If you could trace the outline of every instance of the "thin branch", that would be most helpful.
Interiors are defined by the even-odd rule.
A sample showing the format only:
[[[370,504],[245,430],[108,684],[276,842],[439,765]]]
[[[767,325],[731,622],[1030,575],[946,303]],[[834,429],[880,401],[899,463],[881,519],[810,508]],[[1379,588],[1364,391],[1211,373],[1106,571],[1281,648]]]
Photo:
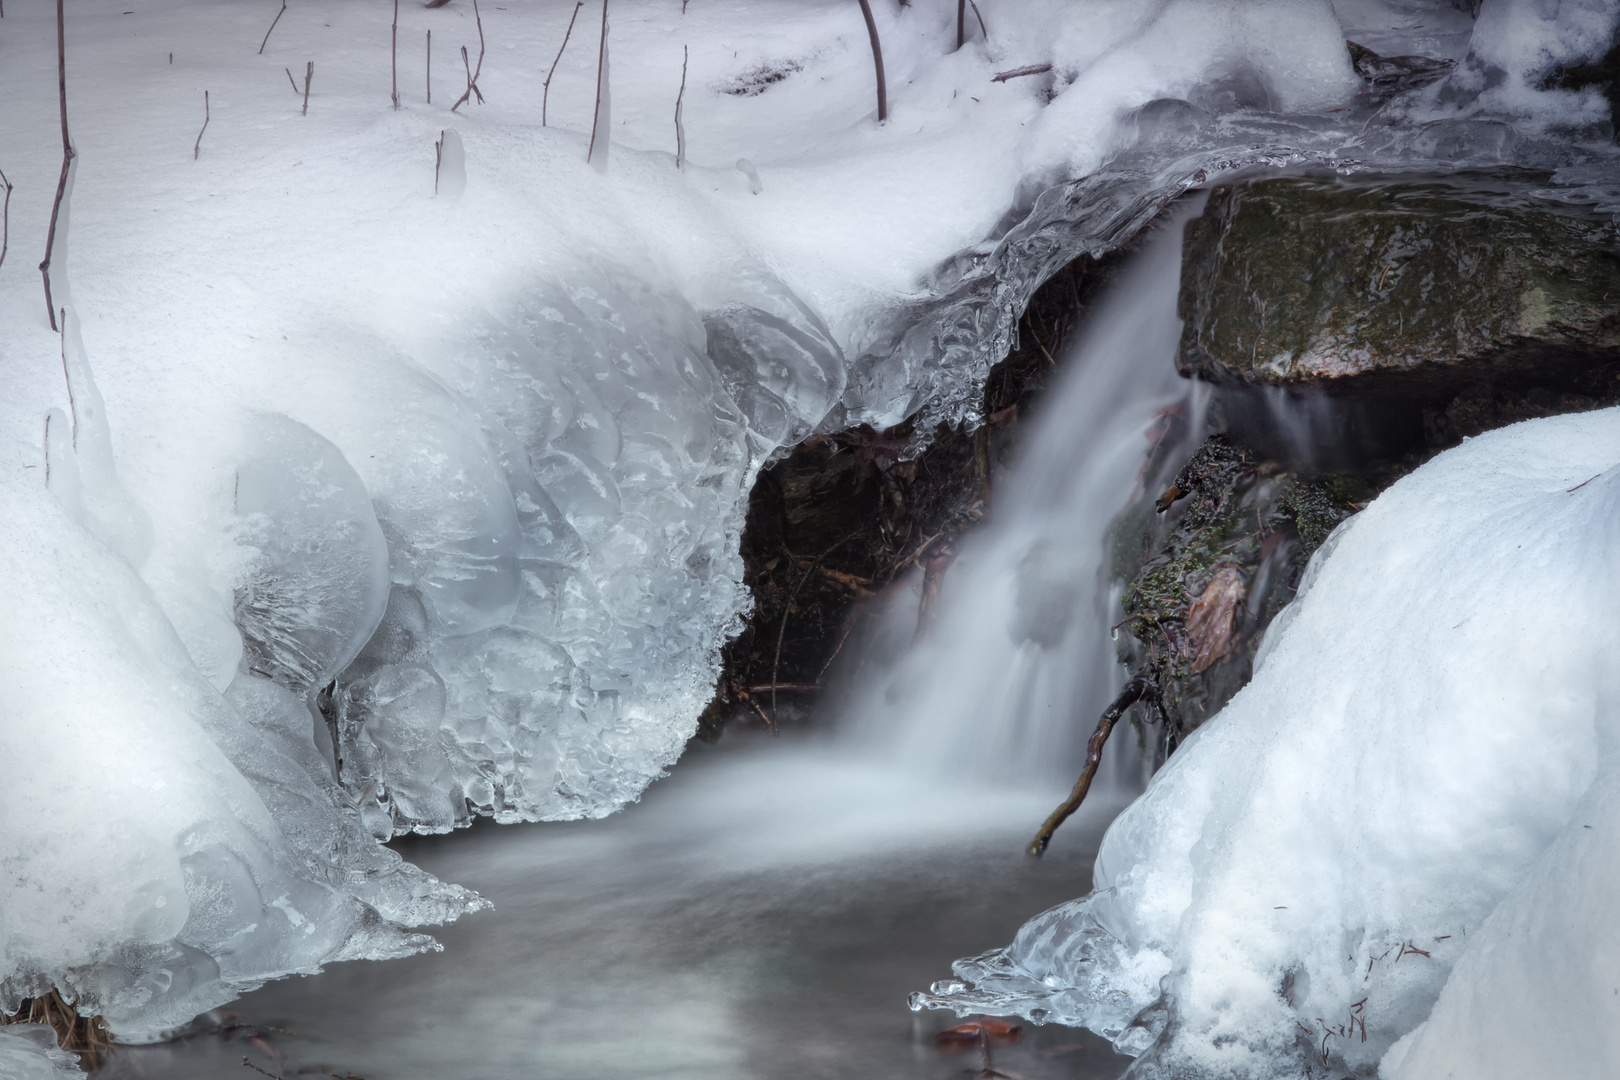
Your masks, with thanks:
[[[678,169],[684,168],[685,159],[685,142],[684,129],[682,121],[682,106],[687,73],[689,50],[687,46],[683,45],[683,63],[681,83],[676,102],[674,118],[677,146],[676,164]]]
[[[289,79],[290,84],[296,95],[299,93],[299,89],[295,79],[291,74],[289,67],[283,67]]]
[[[426,98],[427,104],[431,105],[431,29],[427,30],[426,45],[426,56],[427,60],[426,69]]]
[[[480,53],[476,69],[470,64],[465,46],[461,48],[464,64],[467,69],[467,89],[452,107],[453,113],[471,97],[475,96],[479,105],[485,102],[478,85],[478,79],[481,74],[481,67],[485,52],[485,42],[477,0],[473,0],[480,42]]]
[[[391,96],[392,108],[396,110],[400,109],[399,95],[397,87],[397,40],[398,18],[398,0],[394,0],[393,24],[391,30]]]
[[[435,195],[437,195],[439,188],[439,183],[440,171],[442,163],[442,156],[444,137],[444,133],[442,129],[440,139],[435,141]]]
[[[1011,79],[1045,73],[1052,70],[1052,65],[1048,63],[1028,66],[998,73],[992,78],[992,82],[1005,82]]]
[[[307,112],[308,100],[313,71],[313,60],[307,62],[306,67],[306,75],[304,83],[303,98],[303,102],[301,115],[307,116]]]
[[[9,201],[13,186],[0,170],[0,184],[4,184],[4,207],[0,214],[0,265],[3,265],[9,243]]]
[[[776,644],[771,677],[771,714],[773,721],[777,714],[777,688],[781,685],[779,681],[780,663],[787,626],[797,596],[808,579],[827,556],[854,538],[857,533],[851,533],[818,555],[805,570],[798,583],[789,595],[785,604]]]
[[[283,0],[281,7],[276,16],[273,20],[262,41],[258,54],[262,55],[270,35],[279,21],[280,18],[286,9],[286,0]]]
[[[64,196],[71,163],[75,155],[69,135],[65,75],[65,45],[64,0],[57,0],[57,23],[60,115],[63,149],[63,160],[49,224],[45,257],[39,266],[42,276],[50,326],[53,331],[59,330],[52,298],[49,272],[61,205]]]
[[[985,41],[988,42],[988,32],[981,14],[980,13],[975,0],[967,0],[973,11],[981,29],[981,33]]]
[[[960,50],[965,45],[965,26],[966,0],[958,0],[957,9],[957,49]]]
[[[596,143],[598,123],[600,119],[604,69],[606,54],[606,43],[608,24],[608,0],[603,0],[601,38],[600,36],[598,75],[591,139],[588,147],[587,162],[591,161]]]
[[[571,16],[562,44],[543,84],[542,127],[546,126],[546,111],[549,92],[549,85],[568,42],[573,26],[584,0],[577,0],[575,8]]]
[[[205,90],[205,121],[194,145],[194,160],[197,160],[200,153],[200,142],[205,132],[209,122],[209,108],[208,91]]]
[[[1088,743],[1087,754],[1081,773],[1069,796],[1046,820],[1025,851],[1028,855],[1038,858],[1043,854],[1057,828],[1079,808],[1087,794],[1100,762],[1102,750],[1114,726],[1130,706],[1141,700],[1147,700],[1159,705],[1157,691],[1145,675],[1139,674],[1130,679],[1114,701],[1109,705],[1100,718],[1095,732]]]
[[[879,36],[868,0],[859,0],[860,5],[868,31],[872,50],[876,74],[877,118],[880,123],[884,122],[887,116],[886,83]]]

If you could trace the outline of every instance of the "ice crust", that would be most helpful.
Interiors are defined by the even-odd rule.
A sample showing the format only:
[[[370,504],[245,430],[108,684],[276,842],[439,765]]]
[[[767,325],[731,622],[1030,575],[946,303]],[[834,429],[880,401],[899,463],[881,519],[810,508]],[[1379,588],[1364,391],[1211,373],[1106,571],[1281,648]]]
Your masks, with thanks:
[[[75,1056],[58,1048],[55,1032],[49,1027],[39,1024],[20,1024],[13,1026],[0,1027],[0,1075],[10,1080],[66,1080],[83,1076]]]
[[[1512,0],[1466,35],[1449,5],[1427,5],[1466,62],[1436,87],[1362,98],[1342,42],[1346,5],[1276,0],[983,4],[993,35],[957,52],[948,5],[875,6],[893,92],[890,124],[873,127],[864,26],[843,1],[700,4],[680,23],[669,4],[615,3],[613,101],[601,154],[586,166],[596,54],[569,51],[551,93],[552,126],[535,128],[541,76],[491,55],[488,110],[383,112],[372,98],[390,63],[383,45],[319,70],[309,116],[263,88],[338,36],[368,43],[375,28],[354,8],[279,25],[262,65],[243,66],[237,13],[222,5],[151,4],[142,36],[89,12],[69,27],[76,131],[72,287],[90,328],[70,318],[61,351],[71,417],[34,289],[9,262],[0,292],[19,389],[6,402],[0,565],[14,614],[2,620],[0,1007],[54,983],[104,1014],[121,1037],[148,1038],[258,982],[341,958],[394,956],[430,945],[404,928],[454,918],[480,901],[405,864],[372,838],[453,829],[481,812],[505,821],[604,816],[633,799],[678,756],[713,685],[720,645],[747,606],[737,552],[747,489],[764,461],[817,429],[971,419],[986,370],[1004,354],[1025,299],[1060,264],[1123,243],[1185,189],[1242,168],[1309,163],[1349,169],[1519,165],[1556,171],[1549,195],[1620,206],[1613,148],[1587,137],[1604,123],[1590,94],[1537,89],[1549,66],[1592,54],[1616,5],[1568,5],[1577,33]],[[24,12],[0,73],[18,127],[12,245],[40,247],[56,166],[53,21]],[[529,8],[484,17],[514,56],[549,54],[563,21]],[[218,114],[199,158],[170,159],[181,90],[212,88]],[[682,171],[665,149],[683,36],[692,41]],[[1353,10],[1394,48],[1408,39],[1413,4],[1365,2]],[[990,84],[992,71],[1044,61],[1051,75]],[[172,65],[147,54],[159,31],[179,44]],[[68,298],[67,228],[58,235],[59,297]],[[429,142],[442,144],[437,196],[427,169]],[[739,95],[736,78],[763,70],[773,79]],[[117,423],[94,385],[87,335]],[[96,806],[93,829],[60,813]]]
[[[1031,919],[1008,948],[956,964],[957,982],[919,996],[915,1004],[1027,1016],[1092,1027],[1138,1058],[1132,1077],[1335,1077],[1380,1063],[1395,1077],[1548,1075],[1601,1075],[1613,1066],[1615,938],[1606,911],[1615,872],[1608,860],[1620,822],[1615,747],[1620,675],[1612,661],[1620,547],[1612,526],[1620,506],[1620,409],[1518,424],[1466,442],[1403,479],[1339,529],[1314,559],[1298,598],[1271,630],[1252,682],[1186,744],[1108,831],[1096,862],[1093,894]]]

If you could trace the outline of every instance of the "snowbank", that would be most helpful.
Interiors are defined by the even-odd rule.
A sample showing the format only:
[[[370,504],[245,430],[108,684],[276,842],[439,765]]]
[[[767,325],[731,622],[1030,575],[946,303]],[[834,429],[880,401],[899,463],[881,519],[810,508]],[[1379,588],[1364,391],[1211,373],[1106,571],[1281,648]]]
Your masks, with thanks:
[[[1252,683],[1193,737],[1108,832],[1096,864],[1093,894],[1032,919],[1009,948],[957,964],[958,978],[915,1004],[1003,1012],[1092,1026],[1141,1059],[1133,1076],[1276,1076],[1388,1065],[1395,1077],[1538,1075],[1562,1059],[1569,1075],[1598,1075],[1612,1065],[1614,933],[1607,925],[1608,852],[1618,828],[1615,703],[1620,701],[1612,612],[1620,597],[1620,545],[1611,526],[1620,503],[1620,409],[1521,424],[1468,441],[1403,479],[1335,533],[1315,559],[1297,600],[1270,630]],[[1406,1044],[1390,1047],[1424,1020],[1439,995],[1433,1020]]]
[[[1363,112],[1332,113],[1357,87],[1330,6],[1281,0],[980,4],[990,31],[956,50],[953,4],[876,5],[890,88],[891,118],[875,125],[869,50],[858,8],[842,0],[615,2],[608,169],[587,166],[599,23],[585,10],[552,76],[568,5],[403,7],[396,52],[382,8],[291,5],[266,39],[273,8],[160,0],[131,11],[68,12],[68,103],[78,157],[52,282],[84,322],[63,344],[47,328],[29,253],[41,251],[59,162],[53,14],[43,6],[9,12],[0,51],[12,256],[0,270],[2,565],[8,582],[0,786],[5,806],[1,1006],[52,981],[84,994],[125,1036],[146,1036],[257,981],[345,956],[387,956],[426,944],[401,927],[453,916],[476,900],[404,867],[366,837],[449,829],[482,812],[503,820],[602,816],[632,799],[678,755],[713,684],[719,645],[745,607],[736,552],[746,490],[765,459],[820,426],[966,415],[1024,297],[1053,262],[1119,241],[1209,168],[1329,156],[1367,129]],[[457,49],[469,47],[484,101],[448,111],[465,86]],[[675,169],[674,102],[683,74],[687,168]],[[1052,72],[993,83],[994,71],[1045,63]],[[1034,194],[1079,176],[1084,196]],[[88,831],[58,811],[98,807]]]

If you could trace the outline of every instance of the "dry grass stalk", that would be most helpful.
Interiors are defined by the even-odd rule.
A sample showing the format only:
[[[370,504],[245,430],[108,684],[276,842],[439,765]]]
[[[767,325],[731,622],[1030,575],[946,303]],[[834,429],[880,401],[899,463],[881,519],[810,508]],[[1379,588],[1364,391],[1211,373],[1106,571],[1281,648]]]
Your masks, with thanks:
[[[93,1070],[111,1053],[114,1045],[105,1023],[100,1016],[82,1014],[54,989],[40,997],[24,999],[16,1013],[10,1017],[0,1012],[0,1025],[21,1024],[40,1024],[50,1027],[56,1032],[58,1044],[63,1050],[79,1055],[82,1064]]]
[[[273,31],[279,20],[286,10],[286,0],[283,0],[281,7],[277,14],[270,25],[262,41],[258,54],[262,55],[267,44],[268,38]],[[172,53],[171,58],[172,64]]]
[[[484,99],[478,86],[478,79],[481,74],[481,68],[485,53],[485,40],[477,0],[473,0],[480,43],[479,59],[476,68],[470,66],[467,49],[463,46],[461,50],[464,61],[464,66],[468,68],[467,77],[467,89],[452,107],[453,113],[471,97],[476,97],[478,104],[484,104]]]
[[[546,115],[549,93],[549,86],[568,42],[574,24],[580,9],[583,5],[584,0],[576,0],[576,5],[571,16],[562,44],[543,84],[542,119],[542,127],[546,126]]]
[[[200,154],[200,142],[205,132],[209,122],[210,117],[209,104],[209,93],[205,89],[205,121],[194,144],[194,160],[197,160]]]
[[[880,42],[869,0],[859,0],[860,5],[869,35],[874,62],[876,76],[877,118],[880,123],[885,121],[887,115],[886,82]]]
[[[38,267],[42,275],[50,327],[53,332],[59,331],[51,289],[49,272],[61,205],[66,189],[71,163],[76,155],[70,139],[66,105],[64,0],[57,0],[57,25],[60,115],[63,150],[63,160],[48,229],[45,257]]]

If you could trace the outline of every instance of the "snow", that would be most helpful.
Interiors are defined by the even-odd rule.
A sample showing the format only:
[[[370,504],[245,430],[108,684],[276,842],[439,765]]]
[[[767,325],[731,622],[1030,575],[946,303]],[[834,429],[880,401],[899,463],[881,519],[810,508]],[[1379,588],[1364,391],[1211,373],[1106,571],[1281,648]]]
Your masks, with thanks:
[[[1142,1060],[1140,1076],[1297,1076],[1315,1062],[1344,1072],[1384,1064],[1390,1077],[1543,1075],[1599,1075],[1613,1065],[1615,934],[1606,926],[1616,808],[1614,610],[1618,550],[1611,525],[1620,495],[1620,409],[1518,424],[1466,442],[1405,477],[1337,531],[1315,558],[1298,600],[1271,629],[1252,683],[1190,739],[1108,832],[1097,860],[1093,894],[1032,919],[1009,948],[956,965],[964,987],[939,987],[917,1004],[1029,1015],[1093,1027]]]
[[[56,981],[105,1014],[119,1036],[145,1039],[263,980],[340,959],[429,947],[406,928],[455,917],[479,901],[405,865],[371,838],[451,829],[480,812],[504,821],[604,816],[633,799],[677,758],[715,681],[719,646],[747,605],[736,548],[749,484],[769,456],[820,427],[970,416],[977,383],[1044,268],[1116,242],[1216,167],[1333,158],[1354,143],[1379,162],[1422,158],[1416,143],[1358,144],[1366,116],[1328,112],[1357,91],[1334,8],[1324,3],[984,0],[989,34],[956,51],[953,4],[878,5],[892,116],[875,124],[870,50],[858,8],[841,0],[615,0],[610,91],[597,99],[598,27],[585,11],[547,89],[546,78],[572,8],[561,2],[401,9],[398,110],[390,108],[390,12],[357,6],[291,5],[264,39],[275,9],[175,0],[67,13],[68,101],[77,158],[51,271],[67,334],[49,331],[30,253],[41,252],[60,160],[53,11],[40,0],[7,12],[0,52],[12,254],[0,269],[0,357],[8,376],[0,411],[0,566],[9,606],[0,651],[0,861],[0,1006]],[[478,63],[481,96],[455,111],[460,46]],[[684,168],[675,168],[674,100],[684,62]],[[991,82],[994,71],[1051,62],[1051,75]],[[1601,177],[1607,158],[1595,151],[1558,160]],[[433,105],[426,104],[426,33],[434,29]],[[1488,160],[1540,161],[1514,142]],[[90,830],[59,810],[96,807]],[[587,165],[593,117],[606,130]]]

